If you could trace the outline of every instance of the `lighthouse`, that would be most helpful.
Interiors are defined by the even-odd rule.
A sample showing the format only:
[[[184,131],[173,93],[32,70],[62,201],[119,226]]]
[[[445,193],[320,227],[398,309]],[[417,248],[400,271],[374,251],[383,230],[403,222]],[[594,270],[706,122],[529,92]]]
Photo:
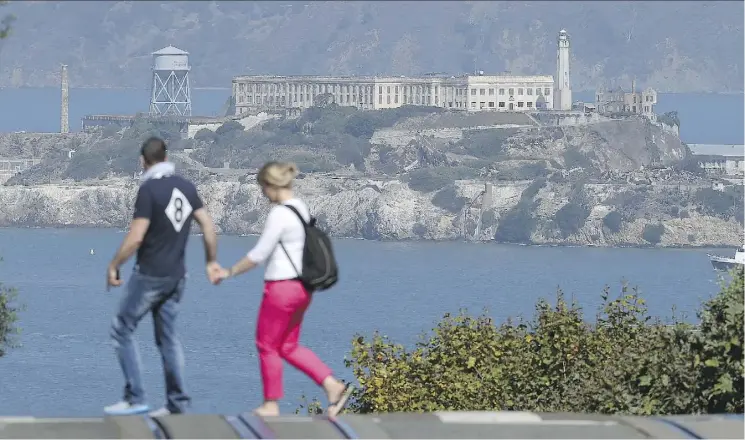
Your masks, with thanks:
[[[570,41],[566,30],[562,29],[559,34],[557,42],[558,43],[557,52],[557,74],[554,89],[554,110],[571,110],[572,106],[572,96],[570,84]]]

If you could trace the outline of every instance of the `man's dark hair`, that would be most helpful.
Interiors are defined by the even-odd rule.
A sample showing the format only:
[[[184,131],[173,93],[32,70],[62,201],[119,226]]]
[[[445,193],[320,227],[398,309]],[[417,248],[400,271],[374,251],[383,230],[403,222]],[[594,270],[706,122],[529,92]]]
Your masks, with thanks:
[[[151,137],[144,142],[143,143],[141,149],[141,154],[144,160],[147,165],[152,165],[156,163],[163,162],[166,160],[166,154],[167,148],[164,140],[157,137]]]

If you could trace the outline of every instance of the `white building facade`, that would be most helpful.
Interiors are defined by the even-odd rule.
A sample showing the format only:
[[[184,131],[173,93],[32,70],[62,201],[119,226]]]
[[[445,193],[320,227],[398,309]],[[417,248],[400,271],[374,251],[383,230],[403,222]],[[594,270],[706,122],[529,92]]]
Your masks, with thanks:
[[[388,77],[276,76],[239,76],[232,80],[232,92],[236,115],[271,109],[302,109],[328,102],[370,110],[396,108],[406,105],[429,106],[470,111],[528,111],[554,108],[554,80],[552,76],[480,75],[457,76]]]

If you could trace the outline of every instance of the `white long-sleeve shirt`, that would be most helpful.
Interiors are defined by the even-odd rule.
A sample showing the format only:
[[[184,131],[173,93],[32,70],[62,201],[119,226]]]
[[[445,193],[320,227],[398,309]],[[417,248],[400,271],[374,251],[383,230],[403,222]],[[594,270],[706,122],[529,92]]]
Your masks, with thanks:
[[[247,255],[249,259],[257,264],[267,263],[264,276],[264,280],[284,280],[297,278],[299,274],[295,269],[302,271],[302,259],[305,237],[305,231],[302,223],[295,213],[287,207],[280,204],[272,207],[267,218],[261,235],[255,246]],[[306,221],[310,221],[310,213],[305,203],[296,198],[283,202],[296,208]],[[293,266],[285,253],[279,245],[280,239],[288,253],[295,268]]]

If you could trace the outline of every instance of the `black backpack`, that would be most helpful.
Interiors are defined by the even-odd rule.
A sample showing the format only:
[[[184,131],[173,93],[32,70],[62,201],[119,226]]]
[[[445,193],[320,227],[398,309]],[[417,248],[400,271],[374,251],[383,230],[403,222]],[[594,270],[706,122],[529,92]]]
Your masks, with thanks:
[[[302,223],[305,231],[305,240],[302,261],[302,271],[299,271],[292,261],[284,246],[280,241],[280,245],[290,261],[300,280],[309,291],[321,290],[325,290],[333,286],[338,280],[338,269],[330,240],[326,233],[316,227],[316,219],[311,216],[310,222],[307,223],[295,207],[288,205],[283,205],[292,210]]]

